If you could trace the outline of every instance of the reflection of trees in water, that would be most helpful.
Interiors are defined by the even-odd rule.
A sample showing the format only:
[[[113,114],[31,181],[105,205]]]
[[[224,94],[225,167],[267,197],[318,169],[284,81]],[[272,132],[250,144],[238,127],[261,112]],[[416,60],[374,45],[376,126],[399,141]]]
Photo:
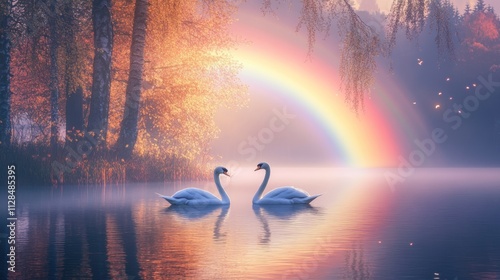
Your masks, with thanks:
[[[109,270],[107,264],[108,260],[108,256],[106,248],[107,246],[105,213],[96,209],[87,209],[84,214],[86,238],[87,251],[89,258],[89,264],[92,276],[95,279],[109,279],[110,277]]]
[[[133,279],[140,279],[139,274],[140,269],[138,259],[137,252],[138,254],[137,245],[136,228],[131,207],[124,207],[124,209],[118,209],[114,214],[116,218],[120,235],[122,241],[123,249],[125,256],[125,273],[128,278],[133,277]]]
[[[35,208],[27,213],[26,234],[26,244],[19,243],[19,254],[24,257],[17,265],[17,270],[22,271],[17,279],[74,279],[78,278],[93,279],[111,279],[117,276],[121,279],[140,279],[139,272],[140,268],[137,257],[136,230],[130,207],[118,207],[106,210],[99,206],[89,208],[86,204],[83,208],[77,207],[60,208],[49,206],[49,208]]]
[[[65,229],[64,252],[64,259],[71,259],[75,263],[82,264],[86,261],[89,261],[83,258],[84,254],[83,252],[85,235],[84,232],[84,225],[75,212],[77,211],[66,211],[65,214]],[[78,266],[64,265],[62,273],[63,279],[70,279],[78,275],[83,278],[90,277],[81,271],[82,266]]]
[[[81,219],[81,214],[77,211],[60,211],[59,209],[33,208],[26,207],[22,214],[18,219],[19,223],[16,253],[23,257],[16,260],[16,273],[9,275],[9,279],[74,279],[79,277],[86,278],[92,278],[88,271],[88,263],[87,259],[84,255],[85,247],[85,227]],[[87,267],[81,267],[86,261]]]
[[[86,209],[84,214],[85,224],[86,247],[84,251],[87,255],[89,266],[93,279],[109,279],[113,275],[124,276],[123,279],[140,279],[139,274],[139,264],[137,254],[136,230],[131,207],[119,207],[106,211],[98,208]],[[124,262],[114,267],[110,264]]]
[[[363,246],[355,245],[353,249],[346,251],[344,259],[345,264],[344,271],[343,279],[354,280],[366,280],[371,278],[371,275],[369,267],[365,259],[364,251]]]

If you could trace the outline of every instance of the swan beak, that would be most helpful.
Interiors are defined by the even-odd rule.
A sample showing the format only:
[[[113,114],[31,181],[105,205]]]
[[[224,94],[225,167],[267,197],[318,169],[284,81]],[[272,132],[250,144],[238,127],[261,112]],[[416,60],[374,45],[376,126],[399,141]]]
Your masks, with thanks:
[[[261,168],[262,167],[257,167],[254,171],[260,170]]]
[[[223,172],[223,174],[229,177],[231,177],[227,172]]]

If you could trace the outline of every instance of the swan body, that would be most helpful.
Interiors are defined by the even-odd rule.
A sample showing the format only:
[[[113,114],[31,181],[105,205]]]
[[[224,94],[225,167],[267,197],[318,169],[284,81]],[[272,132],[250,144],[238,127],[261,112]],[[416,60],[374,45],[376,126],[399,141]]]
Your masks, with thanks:
[[[268,193],[263,197],[261,197],[270,177],[270,165],[264,162],[258,164],[256,171],[262,169],[266,170],[266,174],[262,183],[255,195],[252,202],[255,204],[263,205],[270,204],[308,204],[320,195],[316,195],[310,196],[306,191],[293,187],[288,186],[284,187],[280,187],[273,190]]]
[[[227,173],[229,171],[223,167],[217,167],[214,171],[214,180],[222,199],[220,199],[211,193],[207,191],[197,188],[188,188],[181,190],[177,192],[171,196],[167,196],[156,193],[161,197],[168,201],[171,205],[189,205],[193,206],[210,205],[229,205],[230,201],[229,197],[221,185],[219,175],[222,174],[229,176]]]
[[[290,186],[283,186],[285,187],[280,187],[273,190],[268,193],[263,197],[258,200],[255,204],[307,204],[319,196],[319,195],[310,196],[306,191]]]

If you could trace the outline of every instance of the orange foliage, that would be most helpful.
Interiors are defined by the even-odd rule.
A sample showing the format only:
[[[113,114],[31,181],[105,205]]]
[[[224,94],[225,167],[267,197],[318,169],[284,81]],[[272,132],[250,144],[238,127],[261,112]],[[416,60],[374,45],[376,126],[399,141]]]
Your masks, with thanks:
[[[466,15],[464,19],[463,24],[465,35],[464,41],[468,49],[469,52],[480,51],[485,52],[495,50],[497,49],[496,45],[497,45],[496,41],[500,40],[499,23],[495,15],[491,13],[485,12],[475,12],[472,14]]]
[[[48,31],[46,24],[42,21],[37,21],[38,26],[36,26],[38,32],[33,35],[25,31],[18,31],[11,52],[12,61],[11,68],[12,77],[11,82],[12,97],[11,112],[13,124],[13,142],[35,142],[39,144],[48,144],[50,133],[50,119],[49,66],[48,45],[47,36],[40,36]],[[91,80],[93,35],[91,31],[92,27],[88,24],[90,12],[86,14],[81,14],[74,29],[75,39],[70,45],[67,33],[67,28],[62,21],[57,24],[61,27],[58,31],[59,46],[57,50],[57,56],[59,88],[60,93],[59,102],[60,127],[64,128],[66,94],[67,90],[72,93],[78,85],[83,88],[84,96],[89,96]],[[85,3],[85,1],[74,1],[74,5]],[[62,6],[57,8],[62,11]],[[81,6],[82,11],[85,6]]]
[[[486,51],[484,52],[488,51],[488,49],[484,44],[477,42],[472,42],[470,45],[472,49],[477,50]]]
[[[497,23],[495,18],[493,14],[487,14],[483,12],[478,12],[476,16],[472,16],[468,26],[472,35],[475,39],[479,41],[488,40],[494,40],[499,38],[499,33]]]
[[[246,100],[246,89],[237,76],[239,67],[227,52],[236,44],[229,32],[229,25],[237,9],[236,4],[228,0],[199,1],[195,0],[150,0],[150,6],[142,93],[138,140],[134,151],[140,156],[154,156],[158,158],[174,158],[186,162],[203,163],[210,159],[210,143],[219,133],[213,120],[219,106],[232,106],[244,104]],[[49,136],[50,110],[48,83],[49,66],[46,40],[44,36],[36,40],[27,36],[20,39],[13,49],[12,60],[12,104],[14,127],[18,129],[28,126],[33,134],[20,131],[13,136],[24,141],[40,141],[47,145]],[[80,85],[84,91],[84,113],[87,120],[92,78],[93,44],[90,4],[84,1],[78,1],[79,17],[75,31],[76,42],[68,41],[67,30],[61,30],[60,43],[58,53],[61,129],[65,126],[65,89],[73,90]],[[124,108],[126,83],[128,79],[128,73],[134,1],[117,0],[113,2],[112,12],[114,33],[112,76],[107,146],[111,147],[117,139]],[[40,30],[44,33],[47,27],[41,22]]]
[[[13,136],[13,142],[23,142],[27,141],[40,142],[48,142],[49,132],[50,107],[49,100],[50,95],[47,83],[49,74],[47,57],[36,53],[32,54],[30,50],[30,45],[25,41],[19,43],[12,49],[11,56],[12,60],[11,67],[11,75],[12,73],[11,86],[12,96],[11,113],[14,131]]]
[[[229,48],[235,45],[228,31],[228,27],[236,7],[228,1],[220,0],[207,2],[194,0],[182,1],[152,0],[149,12],[147,42],[145,53],[145,66],[143,80],[139,134],[134,153],[141,155],[150,155],[162,158],[175,158],[201,165],[210,159],[210,143],[219,133],[214,121],[214,116],[220,106],[232,106],[245,103],[245,95],[246,89],[237,76],[239,67],[232,59],[228,53]],[[124,96],[128,69],[130,39],[127,33],[131,30],[133,5],[121,1],[115,3],[114,12],[115,26],[116,30],[113,67],[115,69],[112,86],[108,140],[108,145],[112,145],[116,141],[123,112]]]

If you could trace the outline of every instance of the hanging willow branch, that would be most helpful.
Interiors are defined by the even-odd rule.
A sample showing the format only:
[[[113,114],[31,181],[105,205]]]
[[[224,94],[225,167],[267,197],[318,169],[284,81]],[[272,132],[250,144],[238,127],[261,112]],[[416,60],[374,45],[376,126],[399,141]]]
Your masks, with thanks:
[[[407,38],[411,40],[416,38],[419,33],[423,31],[426,21],[429,22],[430,28],[435,30],[436,34],[435,41],[440,59],[448,55],[452,60],[455,56],[455,50],[453,38],[454,31],[453,26],[454,11],[453,7],[448,0],[393,0],[388,20],[388,36],[389,46],[388,51],[391,52],[396,43],[396,36],[399,29],[405,29]]]
[[[350,0],[303,0],[297,30],[305,27],[308,37],[308,54],[312,53],[318,33],[328,33],[333,23],[337,24],[342,43],[340,65],[341,90],[345,95],[346,101],[356,113],[363,108],[364,96],[368,91],[373,81],[373,76],[376,69],[376,63],[375,58],[384,50],[389,54],[396,44],[397,33],[399,29],[404,29],[408,39],[415,39],[423,30],[426,22],[430,22],[432,28],[436,29],[437,35],[435,40],[437,44],[439,55],[450,54],[450,58],[454,56],[453,33],[452,27],[453,13],[452,7],[448,0],[394,0],[388,18],[388,34],[387,43],[382,44],[381,39],[375,30],[369,26],[358,16],[353,8]],[[263,0],[263,13],[272,12],[272,0]],[[274,2],[282,2],[279,0],[274,0]]]
[[[442,3],[441,1],[433,0],[430,4],[430,11],[429,15],[430,25],[431,28],[435,28],[436,32],[435,41],[440,59],[444,58],[447,54],[451,59],[455,59],[455,50],[453,38],[452,34],[454,33],[453,26],[454,11],[449,3],[449,2]]]
[[[388,25],[389,33],[388,31],[389,50],[393,49],[396,43],[396,37],[397,33],[400,28],[405,30],[407,38],[414,39],[423,29],[425,24],[425,20],[428,13],[429,0],[393,0],[393,1],[388,18]]]
[[[342,42],[340,65],[341,90],[345,95],[345,100],[352,108],[357,113],[359,109],[363,109],[364,94],[368,91],[373,81],[373,77],[376,67],[375,57],[380,53],[380,41],[376,32],[371,27],[364,23],[354,10],[348,0],[331,0],[327,1],[317,0],[302,0],[303,4],[297,30],[305,26],[308,36],[308,42],[309,52],[310,54],[313,50],[317,32],[324,32],[328,33],[331,27],[332,23],[337,23],[339,32]]]
[[[376,63],[375,58],[380,52],[380,41],[377,33],[362,21],[346,0],[341,1],[343,11],[338,21],[340,33],[342,40],[342,45],[340,66],[341,88],[345,95],[346,100],[357,113],[359,108],[363,109],[364,94],[368,91],[373,81],[373,75],[376,69]]]

